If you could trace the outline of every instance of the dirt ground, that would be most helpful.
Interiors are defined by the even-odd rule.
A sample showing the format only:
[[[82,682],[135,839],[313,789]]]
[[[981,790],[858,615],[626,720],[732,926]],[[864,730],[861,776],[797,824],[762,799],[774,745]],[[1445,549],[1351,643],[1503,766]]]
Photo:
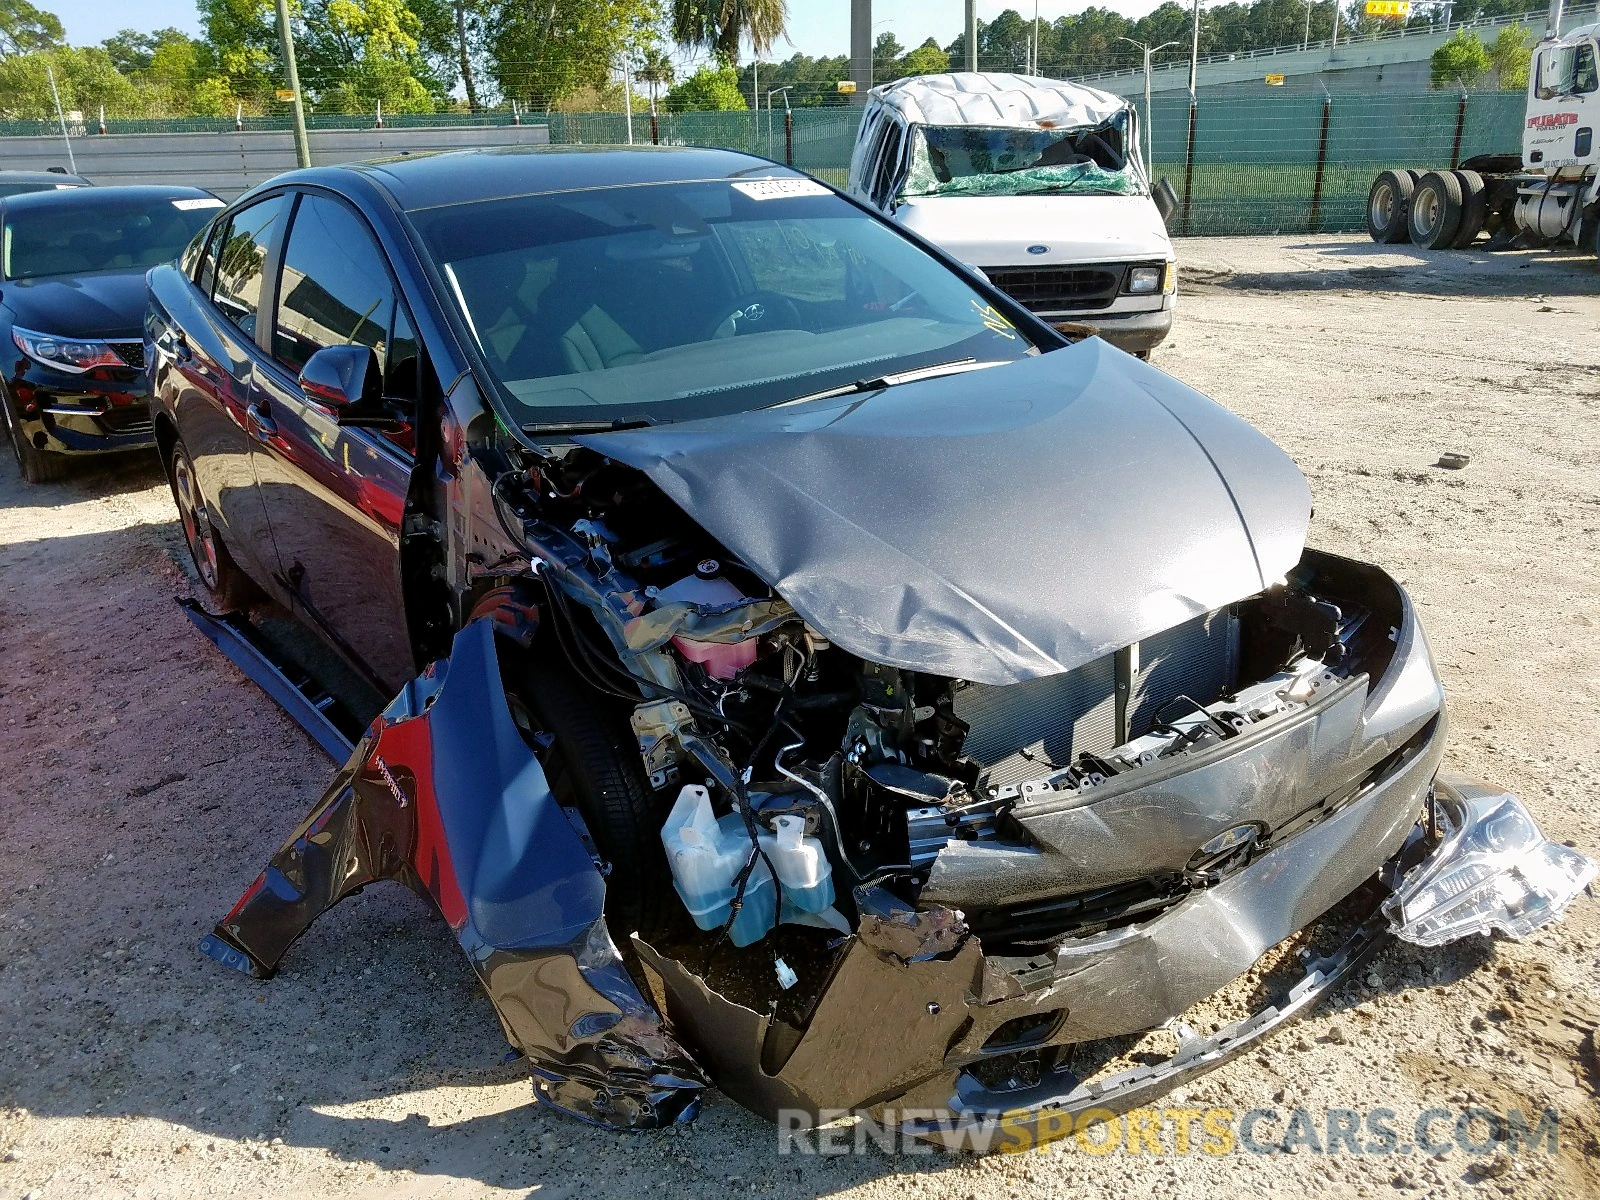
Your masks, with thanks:
[[[1069,1141],[1050,1155],[779,1157],[774,1129],[715,1094],[693,1127],[633,1136],[594,1131],[532,1106],[524,1065],[510,1062],[493,1014],[442,923],[399,887],[375,888],[332,913],[293,950],[277,980],[256,983],[225,971],[193,949],[320,791],[331,769],[305,736],[197,634],[172,600],[191,588],[166,488],[153,463],[123,463],[42,488],[24,487],[7,455],[0,468],[0,806],[6,853],[0,880],[0,1197],[325,1196],[344,1197],[704,1195],[1005,1198],[1071,1195],[1600,1195],[1599,904],[1580,897],[1564,923],[1522,944],[1481,940],[1432,953],[1394,944],[1365,974],[1295,1028],[1169,1098],[1170,1105],[1274,1110],[1390,1107],[1402,1132],[1427,1107],[1558,1110],[1560,1151],[1503,1156],[1202,1153],[1086,1153]],[[1551,835],[1600,855],[1600,485],[1600,266],[1576,255],[1392,252],[1353,238],[1201,240],[1183,244],[1180,324],[1157,364],[1253,420],[1295,456],[1312,483],[1315,545],[1385,564],[1416,597],[1449,691],[1453,727],[1447,765],[1519,792]],[[1447,450],[1472,456],[1464,471],[1432,465]]]

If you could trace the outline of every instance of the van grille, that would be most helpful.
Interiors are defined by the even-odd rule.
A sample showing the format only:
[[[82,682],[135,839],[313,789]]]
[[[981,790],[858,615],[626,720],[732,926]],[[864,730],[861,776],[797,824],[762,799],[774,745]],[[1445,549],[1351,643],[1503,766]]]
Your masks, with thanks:
[[[1108,307],[1120,295],[1127,267],[1121,264],[1029,268],[1011,267],[982,267],[992,283],[1034,313],[1041,315],[1094,311]]]

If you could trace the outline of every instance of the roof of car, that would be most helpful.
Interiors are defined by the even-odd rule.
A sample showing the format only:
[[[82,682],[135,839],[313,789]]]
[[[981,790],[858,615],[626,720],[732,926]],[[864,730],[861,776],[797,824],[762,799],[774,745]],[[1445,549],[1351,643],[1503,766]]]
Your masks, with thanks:
[[[0,182],[46,183],[75,186],[92,186],[89,180],[81,176],[64,172],[0,169]]]
[[[1073,128],[1101,124],[1126,107],[1126,101],[1117,96],[1067,81],[1005,73],[979,73],[958,72],[905,78],[873,89],[870,99],[894,110],[908,123],[934,125],[969,125],[1016,128]]]
[[[799,174],[792,169],[755,156],[720,149],[644,146],[517,146],[431,152],[294,172],[273,182],[320,182],[332,185],[355,171],[386,192],[401,209],[414,210],[507,197],[613,186]]]
[[[130,185],[126,186],[111,186],[77,187],[60,190],[23,193],[7,197],[3,200],[9,211],[17,211],[46,206],[53,208],[67,203],[89,205],[113,204],[120,200],[169,198],[174,199],[201,198],[215,199],[212,193],[196,187],[156,185]]]

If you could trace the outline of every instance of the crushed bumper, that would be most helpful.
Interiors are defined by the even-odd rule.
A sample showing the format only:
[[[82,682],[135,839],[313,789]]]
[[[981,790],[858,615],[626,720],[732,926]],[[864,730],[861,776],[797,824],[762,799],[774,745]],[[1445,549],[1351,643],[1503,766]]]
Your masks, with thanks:
[[[1174,322],[1174,309],[1170,305],[1160,310],[1119,314],[1073,314],[1068,332],[1074,332],[1077,327],[1087,326],[1104,340],[1129,353],[1144,353],[1153,349],[1168,337]],[[1054,324],[1055,318],[1045,318]]]

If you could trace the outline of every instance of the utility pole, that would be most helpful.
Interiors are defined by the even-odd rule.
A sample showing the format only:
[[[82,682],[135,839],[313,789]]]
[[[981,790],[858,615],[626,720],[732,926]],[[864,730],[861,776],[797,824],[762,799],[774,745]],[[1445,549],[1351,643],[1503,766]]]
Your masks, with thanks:
[[[288,86],[291,92],[292,122],[297,163],[302,169],[311,166],[311,158],[304,116],[304,111],[298,75],[292,31],[289,19],[287,0],[276,0],[276,8],[280,43],[284,59]]]
[[[976,72],[978,68],[978,51],[977,40],[978,34],[976,0],[966,0],[966,14],[965,69],[969,72]]]
[[[1192,23],[1192,36],[1190,65],[1188,87],[1191,104],[1196,101],[1197,70],[1198,60],[1198,48],[1200,25],[1200,0],[1193,0]]]
[[[856,90],[850,97],[852,104],[864,105],[874,83],[872,0],[851,0],[850,43],[850,56],[849,71],[850,77],[856,84]]]
[[[1037,77],[1040,73],[1039,67],[1040,21],[1039,0],[1035,0],[1035,11],[1033,27],[1032,56],[1032,74]]]
[[[1153,160],[1153,119],[1151,109],[1151,76],[1152,58],[1155,53],[1180,43],[1172,41],[1153,47],[1126,37],[1119,37],[1115,40],[1125,41],[1143,51],[1144,97],[1144,154],[1147,172]]]

